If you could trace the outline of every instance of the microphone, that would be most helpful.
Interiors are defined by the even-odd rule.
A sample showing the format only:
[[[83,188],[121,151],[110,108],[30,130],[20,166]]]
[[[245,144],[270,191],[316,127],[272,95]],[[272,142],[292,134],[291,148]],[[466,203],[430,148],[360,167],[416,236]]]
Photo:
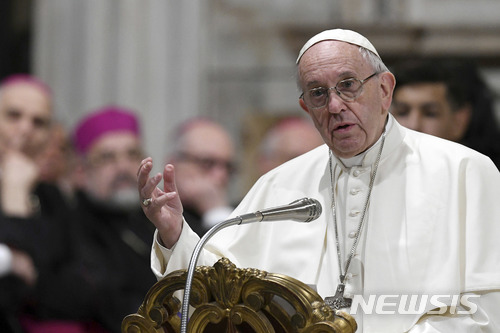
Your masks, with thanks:
[[[237,216],[231,219],[220,222],[207,231],[204,235],[198,242],[192,254],[188,267],[181,313],[181,333],[186,333],[188,319],[189,303],[192,281],[197,261],[203,247],[208,240],[216,233],[222,229],[232,225],[246,224],[256,222],[269,221],[290,220],[298,222],[310,222],[318,218],[322,212],[322,206],[316,199],[308,198],[303,198],[294,201],[289,204]]]
[[[243,215],[236,217],[241,219],[240,225],[254,222],[269,221],[291,220],[299,222],[309,222],[318,218],[322,212],[322,206],[317,200],[310,198],[303,198],[294,201],[287,205],[279,206],[274,208],[270,208]]]

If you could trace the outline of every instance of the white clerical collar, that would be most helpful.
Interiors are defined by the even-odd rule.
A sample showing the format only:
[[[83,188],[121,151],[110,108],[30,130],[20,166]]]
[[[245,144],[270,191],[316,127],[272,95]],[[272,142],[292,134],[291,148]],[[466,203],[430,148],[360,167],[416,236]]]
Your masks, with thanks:
[[[339,159],[343,164],[346,168],[350,168],[354,166],[361,166],[364,159],[367,154],[380,144],[382,136],[380,136],[376,143],[370,147],[370,148],[359,154],[349,158],[340,158],[339,156]],[[392,116],[388,116],[388,119],[385,128],[386,133],[389,131],[392,126],[393,122]]]

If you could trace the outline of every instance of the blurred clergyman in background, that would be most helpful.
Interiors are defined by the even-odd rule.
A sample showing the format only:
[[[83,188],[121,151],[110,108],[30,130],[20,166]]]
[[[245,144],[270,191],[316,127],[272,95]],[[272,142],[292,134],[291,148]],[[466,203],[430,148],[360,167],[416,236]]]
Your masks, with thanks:
[[[233,208],[228,197],[228,190],[231,177],[235,170],[234,153],[234,145],[229,133],[219,124],[207,118],[193,118],[181,124],[175,132],[171,142],[173,150],[167,160],[175,166],[177,171],[177,187],[184,206],[184,216],[191,227],[200,237],[214,225],[224,220],[232,212]]]
[[[394,72],[397,82],[394,92],[394,99],[390,110],[399,123],[406,127],[453,141],[461,143],[487,155],[500,167],[500,131],[498,123],[495,117],[493,95],[477,68],[474,64],[466,61],[448,60],[419,59],[403,62],[394,67]]]
[[[56,205],[59,198],[56,193],[42,186],[38,181],[39,169],[35,161],[39,153],[43,149],[48,138],[52,119],[52,94],[48,86],[37,78],[23,74],[16,74],[4,79],[0,85],[0,254],[0,332],[21,332],[19,314],[24,307],[35,299],[35,291],[40,281],[39,273],[61,242],[57,242],[42,252],[44,237],[47,229],[54,225],[53,217],[57,213],[51,208]]]
[[[39,223],[41,232],[37,232],[36,224],[30,225],[25,231],[41,244],[39,251],[44,254],[36,290],[36,297],[25,302],[20,320],[23,332],[106,333],[121,331],[121,322],[126,315],[136,312],[148,290],[156,281],[149,268],[149,252],[153,231],[138,203],[136,172],[137,166],[143,156],[139,122],[137,115],[129,109],[115,106],[106,106],[90,113],[79,122],[72,136],[77,157],[76,162],[74,196],[71,207],[60,192],[52,206],[46,205],[40,196],[42,216],[47,206],[61,218]],[[59,189],[55,176],[41,171],[39,177],[54,184],[52,188]],[[38,160],[40,167],[45,164]],[[45,149],[40,152],[47,154]]]
[[[266,133],[259,146],[257,165],[259,170],[259,174],[262,175],[291,159],[303,154],[323,144],[323,140],[310,120],[303,117],[295,117],[292,116],[277,120]]]
[[[86,314],[111,332],[120,332],[122,319],[128,314],[136,312],[148,290],[156,281],[149,268],[150,242],[153,236],[153,229],[140,208],[137,192],[136,172],[143,155],[139,119],[133,110],[117,106],[106,106],[93,111],[78,124],[74,133],[75,148],[81,160],[78,170],[81,187],[76,194],[76,209],[73,239],[76,249],[75,266],[79,267],[84,280],[87,298],[82,296],[82,314]]]

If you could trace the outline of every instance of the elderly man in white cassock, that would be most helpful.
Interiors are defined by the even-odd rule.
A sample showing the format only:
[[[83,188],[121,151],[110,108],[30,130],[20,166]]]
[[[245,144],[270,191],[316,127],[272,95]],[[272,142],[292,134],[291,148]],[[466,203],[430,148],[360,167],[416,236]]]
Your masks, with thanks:
[[[324,213],[312,223],[299,223],[291,221],[247,224],[224,229],[210,239],[201,254],[199,264],[211,265],[222,255],[240,267],[251,267],[291,276],[316,287],[319,294],[334,308],[340,308],[354,316],[360,332],[500,332],[500,326],[500,216],[500,174],[489,158],[464,146],[402,127],[388,112],[396,82],[371,43],[364,37],[353,31],[334,29],[319,33],[304,45],[297,60],[298,80],[302,93],[298,102],[311,117],[325,144],[280,166],[261,177],[233,213],[235,216],[289,203],[299,198],[310,197],[319,200]],[[159,279],[174,270],[187,267],[193,251],[199,239],[183,219],[181,203],[176,192],[174,168],[167,164],[162,172],[150,177],[152,159],[148,158],[142,161],[138,174],[139,192],[146,205],[142,208],[157,229],[152,251],[152,269]],[[162,189],[157,186],[163,177],[164,183]]]

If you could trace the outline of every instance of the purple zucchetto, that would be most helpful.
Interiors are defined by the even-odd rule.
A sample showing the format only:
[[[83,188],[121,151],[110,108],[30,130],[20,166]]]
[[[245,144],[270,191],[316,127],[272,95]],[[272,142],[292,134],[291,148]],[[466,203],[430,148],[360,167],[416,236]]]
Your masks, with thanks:
[[[76,127],[73,138],[75,147],[79,154],[85,154],[96,140],[106,134],[113,132],[129,132],[139,136],[140,134],[140,129],[138,117],[136,115],[132,110],[116,106],[107,106],[96,110],[81,120],[81,121]]]

